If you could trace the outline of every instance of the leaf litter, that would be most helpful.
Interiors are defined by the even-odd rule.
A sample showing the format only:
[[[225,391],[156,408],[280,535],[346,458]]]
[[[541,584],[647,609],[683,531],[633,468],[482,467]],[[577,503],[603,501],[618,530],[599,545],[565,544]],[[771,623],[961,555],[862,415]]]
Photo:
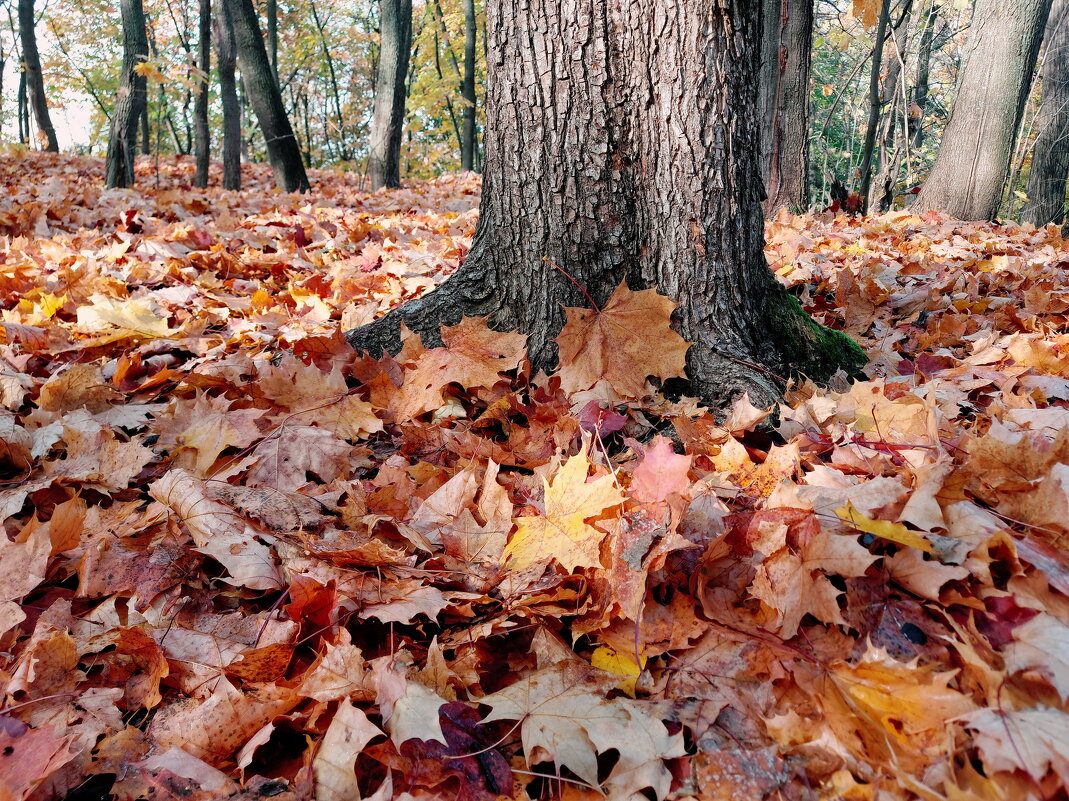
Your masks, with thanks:
[[[375,359],[350,351],[340,334],[437,285],[467,254],[477,214],[478,179],[450,176],[389,193],[366,194],[353,174],[320,172],[313,196],[277,195],[264,168],[249,168],[246,192],[190,189],[191,161],[165,158],[158,188],[103,191],[97,160],[11,151],[1,169],[7,191],[1,200],[0,489],[0,784],[3,798],[641,798],[1052,799],[1065,796],[1069,737],[1069,333],[1069,247],[1056,229],[971,223],[901,212],[865,220],[827,214],[778,217],[767,224],[769,264],[817,319],[852,334],[868,352],[867,380],[824,388],[796,381],[779,410],[756,409],[744,398],[717,417],[691,399],[665,399],[658,381],[678,375],[686,345],[668,330],[669,301],[621,286],[604,310],[568,309],[559,375],[530,376],[522,338],[469,318],[443,332],[445,347],[428,349],[409,333],[399,354]]]

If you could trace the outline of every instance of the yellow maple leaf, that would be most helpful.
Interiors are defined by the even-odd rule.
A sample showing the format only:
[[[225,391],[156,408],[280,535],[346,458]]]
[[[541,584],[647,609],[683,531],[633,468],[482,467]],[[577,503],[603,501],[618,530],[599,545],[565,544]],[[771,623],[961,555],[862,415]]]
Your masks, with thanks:
[[[146,337],[169,337],[178,331],[168,327],[166,314],[161,314],[148,298],[121,300],[100,296],[94,298],[93,305],[79,307],[77,311],[77,322],[78,328],[89,333],[99,333],[101,328],[112,326]]]
[[[562,388],[568,393],[588,389],[600,380],[607,380],[622,397],[637,398],[646,394],[645,383],[648,375],[664,379],[684,376],[686,351],[691,345],[670,327],[670,318],[676,304],[652,290],[631,291],[622,281],[602,309],[565,308],[567,320],[556,340],[559,347],[559,374]]]
[[[919,533],[908,529],[901,523],[871,518],[854,508],[852,504],[848,503],[834,510],[837,517],[850,524],[860,531],[891,541],[930,553],[934,553],[935,549],[932,544]]]
[[[545,481],[545,516],[516,518],[517,530],[505,548],[506,568],[518,571],[538,563],[556,559],[569,573],[576,568],[600,565],[600,544],[607,533],[586,522],[588,518],[602,515],[606,510],[623,502],[624,497],[611,475],[602,476],[590,482],[586,481],[590,463],[584,450],[568,459],[551,481]]]

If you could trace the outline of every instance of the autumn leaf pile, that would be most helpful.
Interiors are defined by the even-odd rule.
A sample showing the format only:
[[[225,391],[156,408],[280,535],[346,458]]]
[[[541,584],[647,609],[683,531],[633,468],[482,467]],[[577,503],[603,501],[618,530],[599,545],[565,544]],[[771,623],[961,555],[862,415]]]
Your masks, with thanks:
[[[1069,247],[1056,232],[897,214],[873,220],[783,216],[768,224],[768,261],[817,318],[851,333],[869,352],[868,380],[824,389],[799,382],[773,415],[742,400],[720,416],[655,391],[657,380],[679,373],[686,345],[667,328],[671,305],[653,293],[619,289],[604,310],[569,310],[558,374],[530,376],[521,335],[490,332],[482,319],[464,319],[430,349],[410,334],[397,356],[373,359],[348,350],[339,333],[433,286],[466,255],[480,190],[473,177],[447,178],[376,196],[361,191],[359,174],[318,173],[310,197],[273,194],[266,170],[250,169],[243,193],[191,190],[192,163],[139,164],[139,191],[102,191],[99,161],[11,152],[0,162],[0,338],[0,479],[0,799],[430,798],[1065,799],[1069,755],[1069,379]]]

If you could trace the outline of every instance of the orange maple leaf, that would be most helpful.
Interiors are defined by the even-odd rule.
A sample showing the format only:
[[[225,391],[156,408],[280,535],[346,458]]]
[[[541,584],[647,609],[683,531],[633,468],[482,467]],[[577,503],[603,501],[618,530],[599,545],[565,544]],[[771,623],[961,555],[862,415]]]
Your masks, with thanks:
[[[670,328],[670,317],[677,304],[653,290],[630,291],[622,281],[602,309],[565,308],[567,320],[556,340],[560,353],[558,373],[563,390],[570,393],[590,388],[600,380],[608,381],[622,397],[639,398],[646,394],[646,376],[655,376],[661,379],[684,376],[686,351],[691,345]]]

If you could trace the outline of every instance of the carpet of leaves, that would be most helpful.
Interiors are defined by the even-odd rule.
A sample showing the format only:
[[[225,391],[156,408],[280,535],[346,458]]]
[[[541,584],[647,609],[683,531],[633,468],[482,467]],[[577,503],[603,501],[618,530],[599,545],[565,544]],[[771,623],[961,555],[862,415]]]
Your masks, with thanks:
[[[867,380],[824,389],[797,383],[774,415],[742,401],[717,418],[690,399],[667,400],[641,378],[678,373],[685,344],[667,330],[670,303],[623,287],[601,313],[570,310],[557,376],[530,376],[521,334],[495,334],[471,318],[443,334],[447,347],[427,349],[411,335],[398,355],[375,360],[348,350],[340,333],[435,285],[464,258],[477,217],[478,179],[455,176],[377,196],[360,191],[359,175],[316,173],[311,196],[277,195],[264,169],[249,168],[243,193],[191,190],[191,162],[141,163],[138,191],[103,191],[98,160],[8,152],[0,165],[0,406],[0,799],[530,799],[1065,799],[1069,759],[1069,341],[1069,248],[1057,232],[898,214],[872,220],[783,216],[768,224],[769,263],[815,316],[854,335],[868,351]]]

